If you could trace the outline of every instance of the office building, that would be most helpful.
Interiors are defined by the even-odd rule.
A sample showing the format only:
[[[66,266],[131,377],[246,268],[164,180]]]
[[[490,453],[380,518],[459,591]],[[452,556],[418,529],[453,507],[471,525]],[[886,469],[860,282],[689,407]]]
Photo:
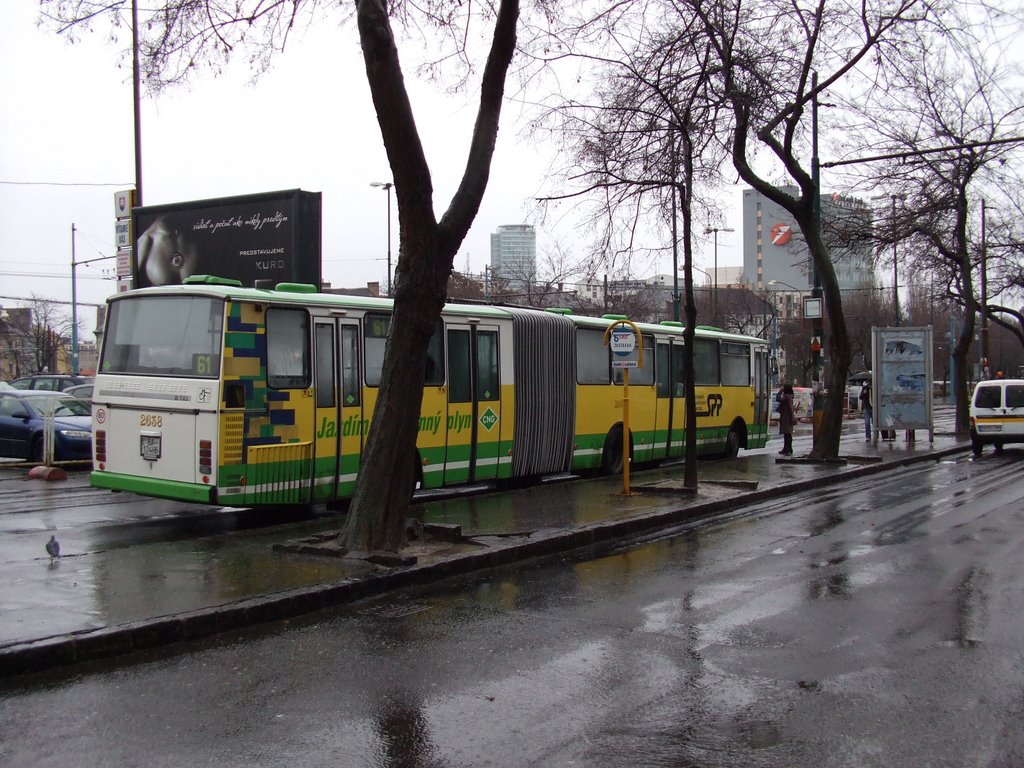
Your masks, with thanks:
[[[801,232],[788,212],[755,190],[749,189],[743,191],[742,229],[744,281],[757,291],[782,290],[809,292],[813,286],[813,271],[809,252]],[[821,200],[822,232],[831,254],[837,280],[841,290],[862,289],[874,286],[873,247],[870,235],[872,224],[871,210],[864,202],[856,198],[837,195],[822,195]],[[796,194],[796,188],[783,189],[790,194]]]
[[[501,225],[491,236],[491,247],[490,270],[495,279],[507,281],[509,285],[523,285],[533,282],[536,276],[536,234],[533,225]]]

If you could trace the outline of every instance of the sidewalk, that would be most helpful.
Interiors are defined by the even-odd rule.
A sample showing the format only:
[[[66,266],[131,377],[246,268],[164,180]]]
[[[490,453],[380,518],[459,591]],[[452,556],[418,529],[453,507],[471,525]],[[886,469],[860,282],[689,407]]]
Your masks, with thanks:
[[[338,518],[321,516],[270,527],[244,525],[199,539],[150,534],[151,541],[114,541],[127,524],[121,519],[103,530],[110,540],[70,543],[79,549],[55,562],[37,555],[3,564],[0,611],[5,629],[0,632],[0,676],[9,676],[196,639],[256,624],[290,618],[387,592],[529,559],[560,555],[569,551],[609,545],[656,530],[717,515],[742,506],[968,450],[970,443],[937,433],[933,444],[920,431],[916,442],[868,443],[857,433],[843,438],[840,464],[810,463],[799,458],[811,447],[809,437],[797,437],[793,459],[779,457],[777,435],[765,449],[742,453],[737,459],[700,462],[697,494],[681,489],[681,465],[632,474],[631,496],[623,496],[622,477],[583,482],[551,482],[519,491],[455,498],[425,498],[412,509],[425,525],[425,538],[409,549],[418,559],[414,565],[390,567],[325,555],[323,543],[338,526]],[[60,490],[44,489],[54,499],[92,498],[86,472],[73,475]],[[123,493],[116,501],[129,510],[139,499]],[[165,523],[146,520],[147,532]],[[172,525],[180,526],[182,518],[171,510]]]

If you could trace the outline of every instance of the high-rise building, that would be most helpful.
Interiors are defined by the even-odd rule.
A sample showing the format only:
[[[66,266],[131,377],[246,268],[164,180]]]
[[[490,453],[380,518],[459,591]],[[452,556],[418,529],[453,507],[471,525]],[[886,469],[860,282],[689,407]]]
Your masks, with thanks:
[[[748,189],[743,192],[743,258],[745,282],[757,290],[773,290],[775,286],[809,292],[813,286],[813,272],[809,251],[799,229],[788,212],[755,190]],[[874,286],[873,253],[870,234],[872,225],[871,209],[860,199],[837,195],[822,195],[821,200],[822,233],[830,252],[840,289],[861,289]],[[783,189],[790,194],[796,194],[796,188]]]
[[[497,279],[506,280],[511,285],[521,285],[534,281],[536,274],[536,234],[533,225],[501,225],[491,236],[491,251],[490,264],[492,275]]]

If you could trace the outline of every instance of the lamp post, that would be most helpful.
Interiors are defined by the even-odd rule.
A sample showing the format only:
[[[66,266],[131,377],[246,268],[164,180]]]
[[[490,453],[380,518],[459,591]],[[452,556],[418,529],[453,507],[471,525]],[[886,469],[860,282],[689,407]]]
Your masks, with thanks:
[[[704,234],[714,234],[714,280],[712,296],[712,313],[713,319],[717,319],[717,298],[718,276],[718,232],[735,232],[733,228],[708,227],[705,229]]]
[[[893,286],[894,308],[894,324],[897,328],[900,324],[900,312],[898,292],[898,276],[896,230],[896,205],[898,194],[891,195],[892,213],[893,241]]]
[[[77,304],[76,274],[75,247],[75,236],[76,228],[74,223],[72,223],[71,230],[71,265],[72,287],[72,374],[76,376],[79,374],[79,360]]]
[[[391,298],[392,292],[392,262],[391,239],[391,190],[394,184],[390,182],[371,182],[370,186],[376,188],[383,188],[387,194],[387,279],[386,283],[387,289],[387,295]]]
[[[802,289],[780,280],[773,279],[768,281],[767,285],[770,286],[780,285],[790,289],[792,292],[797,294],[802,297],[811,292],[811,288]],[[771,293],[779,293],[784,291],[772,290]],[[802,310],[801,312],[801,318],[803,317]]]
[[[770,289],[771,299],[771,303],[773,311],[773,335],[772,346],[777,365],[779,351],[778,347],[777,326],[779,313],[778,298],[778,293],[794,293],[803,296],[809,292],[809,289],[801,289],[788,283],[776,279],[768,280],[767,286],[775,286],[779,285],[784,286],[791,290],[789,292],[776,289]],[[776,370],[779,383],[781,383],[781,377]],[[792,308],[792,302],[790,302],[790,308]],[[801,323],[802,321],[802,313],[801,311]]]
[[[766,291],[767,298],[761,296],[760,293],[755,294],[763,302],[767,305],[771,313],[770,326],[770,338],[769,381],[770,385],[773,389],[778,386],[778,338],[777,333],[778,311],[774,297],[771,295],[773,291]],[[767,323],[761,330],[762,336],[768,328]]]

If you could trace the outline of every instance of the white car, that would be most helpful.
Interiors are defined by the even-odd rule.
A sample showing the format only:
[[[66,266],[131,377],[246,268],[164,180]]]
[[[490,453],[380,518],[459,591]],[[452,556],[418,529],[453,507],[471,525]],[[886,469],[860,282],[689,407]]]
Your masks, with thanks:
[[[1008,443],[1024,443],[1024,379],[996,379],[983,381],[977,384],[971,398],[969,423],[972,449],[975,456],[980,456],[986,443],[994,446],[996,453],[1001,453],[1004,445]]]

